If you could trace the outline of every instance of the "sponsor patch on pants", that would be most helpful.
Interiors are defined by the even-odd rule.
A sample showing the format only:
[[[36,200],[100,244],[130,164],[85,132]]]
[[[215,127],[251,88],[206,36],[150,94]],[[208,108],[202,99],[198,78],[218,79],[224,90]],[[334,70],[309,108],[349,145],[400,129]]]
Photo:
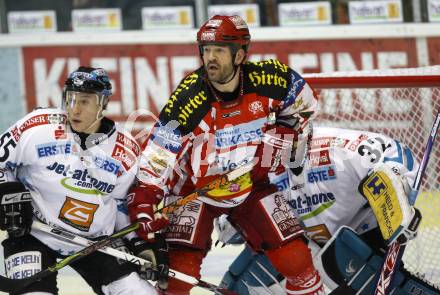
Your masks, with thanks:
[[[32,276],[41,271],[42,267],[41,268],[42,262],[42,256],[40,252],[36,251],[25,251],[27,252],[22,252],[14,254],[10,256],[5,259],[5,265],[7,277],[13,279],[19,279],[26,278]]]

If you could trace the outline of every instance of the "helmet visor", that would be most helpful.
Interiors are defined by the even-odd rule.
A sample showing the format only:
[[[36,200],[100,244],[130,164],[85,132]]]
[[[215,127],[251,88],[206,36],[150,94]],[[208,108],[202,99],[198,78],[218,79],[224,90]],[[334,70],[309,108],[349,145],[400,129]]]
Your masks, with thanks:
[[[93,93],[82,92],[72,91],[66,91],[63,103],[63,110],[72,109],[76,106],[78,106],[84,108],[88,108],[92,107],[94,108],[98,107],[102,107],[103,97],[104,96]]]

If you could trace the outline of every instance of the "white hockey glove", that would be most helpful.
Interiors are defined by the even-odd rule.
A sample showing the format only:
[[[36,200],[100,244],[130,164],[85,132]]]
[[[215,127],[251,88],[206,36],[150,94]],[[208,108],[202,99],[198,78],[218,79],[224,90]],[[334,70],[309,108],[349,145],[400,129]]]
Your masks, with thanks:
[[[214,226],[218,236],[218,240],[216,241],[215,246],[216,246],[221,242],[223,243],[222,247],[223,247],[227,244],[237,245],[245,243],[244,242],[244,241],[240,234],[237,231],[231,224],[227,219],[227,215],[224,215],[224,214],[214,220]]]

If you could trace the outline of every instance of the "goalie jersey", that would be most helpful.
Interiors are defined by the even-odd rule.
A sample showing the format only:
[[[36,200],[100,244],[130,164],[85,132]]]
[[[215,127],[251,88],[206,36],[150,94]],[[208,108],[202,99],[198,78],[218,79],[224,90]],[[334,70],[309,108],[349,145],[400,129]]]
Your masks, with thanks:
[[[90,135],[87,140],[93,135],[92,145],[87,149],[83,149],[77,139],[77,135],[71,131],[66,123],[66,113],[58,109],[37,109],[24,117],[0,136],[0,178],[0,182],[18,180],[24,184],[31,192],[34,217],[48,224],[88,238],[94,238],[111,234],[116,230],[129,224],[125,201],[127,192],[135,178],[137,170],[137,159],[141,149],[131,135],[106,117],[101,121],[109,126],[107,133]],[[32,230],[31,234],[55,250],[65,255],[72,251],[77,251],[82,248],[68,245],[43,233]]]
[[[394,172],[401,175],[411,186],[416,175],[419,166],[408,147],[398,141],[381,134],[344,129],[320,127],[314,127],[307,160],[305,164],[303,173],[297,176],[289,172],[290,187],[291,185],[289,204],[302,220],[311,238],[322,245],[343,225],[349,226],[360,234],[377,227],[377,221],[367,201],[358,191],[358,185],[376,165],[383,163],[391,167]],[[280,176],[279,180],[273,180],[280,188],[288,182]]]

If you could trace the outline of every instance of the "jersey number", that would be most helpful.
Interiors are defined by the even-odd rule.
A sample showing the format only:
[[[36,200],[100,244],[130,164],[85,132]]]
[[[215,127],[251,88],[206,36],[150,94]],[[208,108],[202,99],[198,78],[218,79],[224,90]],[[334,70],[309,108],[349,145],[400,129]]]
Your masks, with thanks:
[[[8,150],[9,146],[11,146],[13,150],[14,147],[15,149],[16,144],[13,138],[12,137],[10,132],[8,132],[4,134],[3,135],[0,139],[0,150],[4,151],[3,152],[3,155],[0,156],[0,162],[4,162],[8,159],[10,151]]]
[[[374,164],[378,162],[379,162],[383,153],[388,148],[392,146],[389,144],[387,145],[382,138],[377,137],[373,139],[368,139],[367,142],[372,145],[365,145],[367,144],[360,145],[358,149],[358,153],[362,156],[371,156],[370,162]],[[380,145],[379,149],[375,147],[376,141],[380,143]]]

